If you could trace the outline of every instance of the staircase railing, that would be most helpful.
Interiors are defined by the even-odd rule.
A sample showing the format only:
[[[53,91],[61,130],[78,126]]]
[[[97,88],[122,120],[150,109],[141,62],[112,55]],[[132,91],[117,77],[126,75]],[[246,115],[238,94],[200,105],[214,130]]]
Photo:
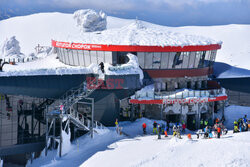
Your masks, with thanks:
[[[77,87],[73,88],[69,90],[62,96],[61,101],[62,101],[61,104],[63,107],[63,112],[71,119],[72,123],[73,123],[78,127],[86,130],[90,130],[91,126],[91,119],[90,119],[77,111],[71,109],[74,104],[75,104],[84,98],[86,98],[90,96],[102,83],[99,83],[97,79],[96,78],[97,86],[96,85],[94,89],[88,89],[86,81],[82,83]],[[104,129],[105,127],[100,122],[93,120],[94,124],[93,123],[93,128],[100,129]]]

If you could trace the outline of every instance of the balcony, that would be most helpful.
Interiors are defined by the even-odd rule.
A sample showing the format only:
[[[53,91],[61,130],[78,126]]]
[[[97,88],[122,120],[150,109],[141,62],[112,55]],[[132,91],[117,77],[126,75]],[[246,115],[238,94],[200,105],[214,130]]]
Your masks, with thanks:
[[[179,89],[175,91],[165,91],[155,92],[153,88],[153,85],[150,85],[136,92],[131,98],[130,102],[132,103],[149,104],[160,104],[165,103],[169,104],[178,103],[199,103],[217,101],[226,100],[227,96],[224,88],[211,89],[205,90],[201,90],[183,89]]]

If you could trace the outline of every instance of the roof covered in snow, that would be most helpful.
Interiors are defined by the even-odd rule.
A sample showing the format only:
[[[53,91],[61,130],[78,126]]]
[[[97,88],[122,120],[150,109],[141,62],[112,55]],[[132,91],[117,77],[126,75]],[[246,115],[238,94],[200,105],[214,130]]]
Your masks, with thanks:
[[[221,44],[221,41],[217,41],[206,37],[194,35],[190,35],[179,33],[173,32],[167,27],[156,25],[142,21],[138,20],[134,20],[129,22],[125,24],[120,24],[120,22],[112,23],[111,20],[107,20],[107,28],[106,25],[106,15],[102,13],[96,13],[91,10],[81,10],[75,12],[71,19],[73,19],[75,23],[71,26],[79,29],[79,32],[67,32],[67,38],[61,36],[57,38],[55,36],[54,39],[58,41],[71,42],[83,43],[90,44],[96,44],[119,45],[132,45],[155,46],[179,46],[200,45]],[[87,27],[92,27],[91,29]]]

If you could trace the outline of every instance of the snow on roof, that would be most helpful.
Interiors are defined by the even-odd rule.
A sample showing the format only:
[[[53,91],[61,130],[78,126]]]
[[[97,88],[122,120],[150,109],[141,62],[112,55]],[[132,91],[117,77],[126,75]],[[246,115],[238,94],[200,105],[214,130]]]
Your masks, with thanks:
[[[63,42],[73,42],[91,44],[97,44],[120,45],[132,45],[155,46],[179,46],[200,45],[221,44],[221,41],[216,41],[212,39],[200,36],[194,35],[189,35],[170,31],[167,27],[159,26],[148,23],[138,20],[134,20],[130,23],[119,27],[114,28],[110,27],[106,30],[105,27],[102,27],[103,31],[86,32],[82,31],[85,30],[84,25],[80,27],[80,33],[67,32],[68,35],[67,38],[61,37],[54,39]],[[75,12],[74,17],[76,19],[78,26],[80,21],[82,24],[86,23],[88,25],[93,22],[92,26],[97,28],[92,29],[100,30],[100,25],[103,25],[103,19],[99,19],[98,15],[94,17],[89,17],[89,22],[87,16],[91,15],[94,12],[91,10],[81,10]],[[100,21],[100,24],[97,24],[98,20]],[[108,23],[112,20],[109,20],[108,22]],[[119,22],[116,23],[119,25]]]

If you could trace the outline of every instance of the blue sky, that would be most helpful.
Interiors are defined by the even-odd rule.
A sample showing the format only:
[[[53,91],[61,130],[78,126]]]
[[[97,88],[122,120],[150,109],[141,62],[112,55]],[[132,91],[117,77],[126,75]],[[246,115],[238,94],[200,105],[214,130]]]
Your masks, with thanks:
[[[135,18],[159,24],[171,26],[203,25],[212,25],[235,24],[250,24],[250,0],[0,0],[0,10],[9,9],[20,11],[25,14],[39,12],[55,11],[64,12],[72,12],[78,9],[83,9],[90,8],[98,10],[102,10],[109,15],[125,18]]]

